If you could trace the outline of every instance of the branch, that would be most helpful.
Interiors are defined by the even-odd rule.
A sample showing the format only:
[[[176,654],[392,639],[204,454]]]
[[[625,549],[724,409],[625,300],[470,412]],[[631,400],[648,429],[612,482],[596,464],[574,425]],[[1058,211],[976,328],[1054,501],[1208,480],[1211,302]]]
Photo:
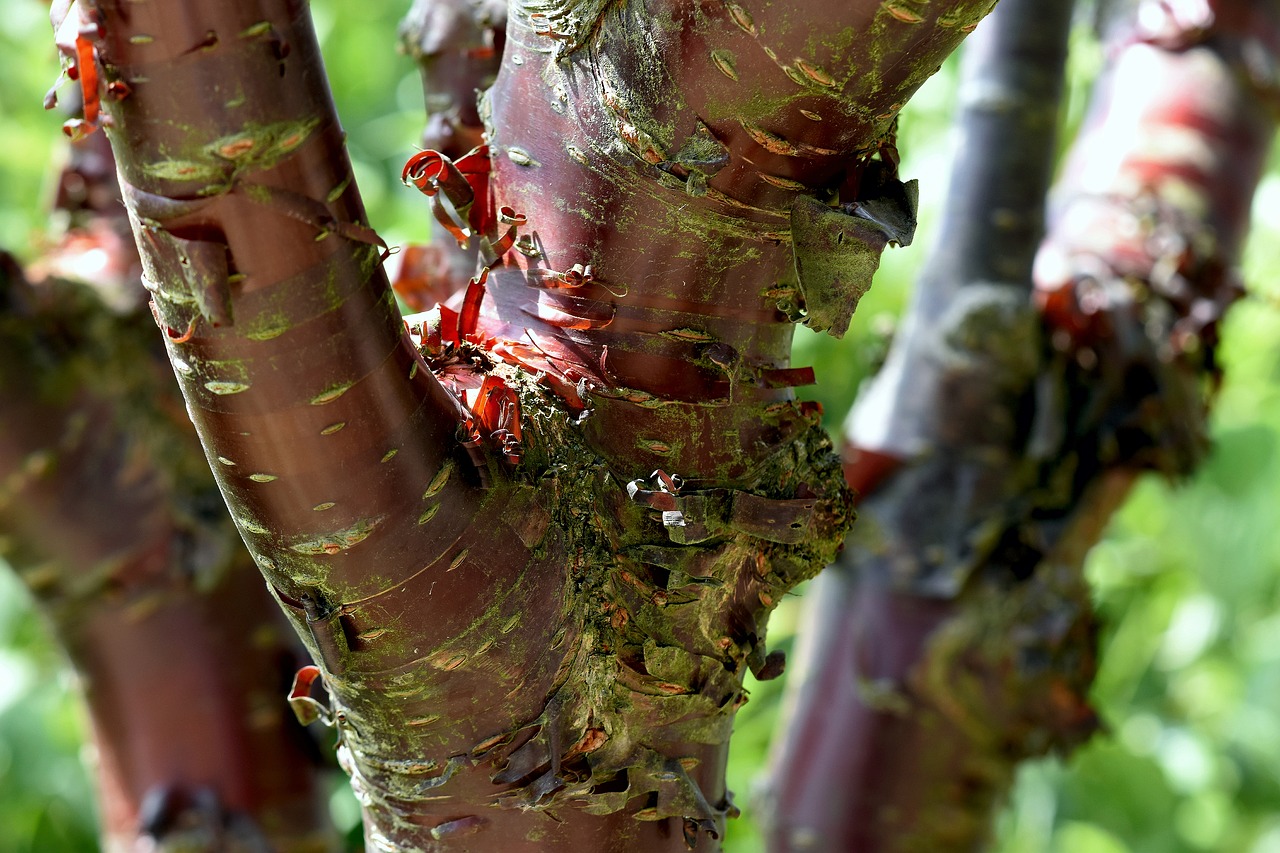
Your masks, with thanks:
[[[799,687],[794,735],[778,752],[776,849],[803,849],[803,839],[845,839],[859,849],[971,849],[985,834],[990,806],[1007,786],[1019,758],[1078,744],[1095,726],[1085,695],[1094,672],[1094,623],[1079,566],[1140,468],[1185,473],[1203,452],[1204,381],[1217,375],[1213,354],[1217,318],[1238,292],[1233,271],[1273,120],[1241,61],[1268,5],[1225,2],[1193,32],[1161,27],[1161,37],[1118,34],[1090,121],[1074,149],[1060,196],[1084,193],[1057,217],[1036,264],[1036,297],[1027,300],[1029,239],[991,242],[992,255],[1015,265],[966,261],[974,244],[961,240],[951,257],[959,274],[935,296],[940,264],[930,265],[896,355],[850,419],[850,480],[865,490],[861,527],[834,573],[818,589],[810,669]],[[1031,220],[1040,203],[1029,193],[1012,210]],[[1008,219],[996,205],[978,203],[972,209],[996,211],[978,223]],[[859,792],[851,804],[824,794],[849,788]],[[1151,21],[1170,8],[1152,2],[1140,19]],[[822,764],[807,773],[801,762],[816,755]],[[1007,0],[999,14],[1014,16],[1019,6]],[[980,149],[998,161],[1006,147]],[[1040,324],[1029,314],[1033,301],[1043,314]]]
[[[1025,642],[1038,648],[1062,637],[1014,640],[1005,629],[1071,593],[1063,579],[1046,570],[1036,584],[986,590],[989,576],[1013,578],[1002,530],[1025,485],[1026,411],[1040,363],[1040,331],[1029,295],[1032,258],[1043,227],[1040,211],[1050,178],[1072,2],[1005,0],[975,36],[965,57],[957,125],[963,152],[953,172],[941,233],[920,277],[913,303],[883,371],[857,403],[847,425],[855,450],[845,472],[861,494],[860,523],[841,559],[814,586],[798,670],[770,767],[768,811],[770,849],[973,850],[985,835],[990,805],[1011,777],[1015,754],[1056,721],[1067,731],[1080,722],[1068,714],[1054,718],[1056,694],[1045,694],[1049,717],[1032,727],[1001,712],[1000,696],[1033,696],[1016,665],[1002,683],[988,657],[1002,661]],[[1064,610],[1067,634],[1076,621]]]
[[[421,490],[448,457],[461,408],[421,366],[408,341],[379,265],[380,240],[365,223],[309,22],[288,4],[120,5],[105,2],[94,12],[101,27],[96,52],[106,84],[121,93],[106,105],[122,180],[157,315],[191,414],[242,536],[278,593],[288,601],[342,602],[378,595],[400,579],[384,574],[394,553],[431,551],[429,532],[414,523]],[[341,556],[358,541],[362,546],[359,561]]]

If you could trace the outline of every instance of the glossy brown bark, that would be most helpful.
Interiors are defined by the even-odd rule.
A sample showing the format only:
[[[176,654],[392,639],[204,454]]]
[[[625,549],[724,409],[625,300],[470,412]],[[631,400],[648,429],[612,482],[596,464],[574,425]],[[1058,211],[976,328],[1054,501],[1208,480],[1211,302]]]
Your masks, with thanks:
[[[790,388],[807,378],[789,366],[790,315],[841,332],[886,243],[910,240],[910,192],[897,182],[892,130],[897,108],[990,7],[989,0],[952,0],[919,13],[903,5],[858,2],[826,22],[840,37],[817,44],[818,8],[690,4],[518,6],[509,17],[503,67],[482,111],[490,147],[465,164],[473,182],[409,170],[492,271],[487,295],[476,281],[459,320],[425,319],[420,353],[396,314],[350,174],[305,10],[293,3],[170,4],[99,2],[95,53],[103,81],[121,95],[108,105],[112,141],[166,345],[212,468],[246,544],[321,668],[330,707],[295,703],[332,719],[340,735],[339,757],[363,803],[370,849],[641,850],[714,849],[731,804],[723,781],[724,756],[745,670],[775,674],[781,661],[766,653],[765,621],[777,598],[832,558],[849,522],[848,498],[813,407],[794,402]],[[852,277],[790,246],[842,245],[859,261]]]
[[[574,17],[575,7],[528,4],[512,15],[504,70],[489,95],[497,202],[527,215],[539,250],[536,256],[510,254],[493,279],[494,313],[502,322],[524,327],[583,376],[671,400],[752,402],[786,398],[761,372],[788,366],[791,330],[776,306],[793,277],[791,209],[800,197],[854,203],[867,165],[892,139],[897,110],[992,5],[988,3],[937,3],[918,15],[886,4],[852,3],[835,14],[825,7],[650,3],[597,11],[599,19]],[[576,264],[592,266],[594,282],[571,292],[538,285],[537,270],[567,270]],[[709,460],[648,454],[636,463],[710,474]],[[625,416],[643,435],[650,415],[633,406]],[[810,26],[830,35],[816,48]],[[670,332],[693,326],[692,341]]]

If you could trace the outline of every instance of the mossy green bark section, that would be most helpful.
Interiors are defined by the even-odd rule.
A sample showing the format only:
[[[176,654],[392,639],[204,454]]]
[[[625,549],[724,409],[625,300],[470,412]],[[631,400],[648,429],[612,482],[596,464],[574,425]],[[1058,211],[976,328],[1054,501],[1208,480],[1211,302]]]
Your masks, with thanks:
[[[495,452],[489,463],[492,484],[469,530],[435,562],[437,570],[406,582],[423,586],[415,600],[430,608],[435,584],[458,582],[480,595],[486,608],[464,626],[456,614],[436,611],[441,642],[422,646],[411,621],[387,611],[377,599],[342,606],[343,635],[351,642],[339,670],[326,673],[341,741],[341,756],[365,808],[373,849],[436,849],[429,831],[445,817],[475,819],[471,832],[505,833],[514,850],[536,850],[577,838],[556,823],[567,809],[602,816],[618,813],[676,829],[672,844],[714,843],[732,806],[715,763],[729,737],[734,712],[746,699],[741,680],[748,669],[766,672],[765,623],[780,595],[830,561],[853,516],[836,458],[814,415],[791,403],[753,413],[763,423],[804,422],[732,485],[694,482],[667,497],[684,526],[664,526],[662,511],[631,499],[627,484],[648,478],[651,471],[613,463],[590,445],[592,413],[576,414],[528,373],[493,362],[478,348],[467,345],[464,360],[502,379],[520,395],[524,424],[522,460],[511,470]],[[448,500],[454,469],[443,469],[424,488],[425,501]],[[404,661],[391,670],[374,668],[389,656]],[[304,614],[292,608],[301,629],[308,630]],[[522,711],[537,696],[541,712]]]
[[[803,663],[788,684],[791,701],[804,708],[779,735],[783,753],[775,769],[800,761],[784,777],[789,786],[770,785],[760,802],[769,825],[769,849],[791,853],[822,850],[944,851],[951,853],[981,849],[989,837],[991,812],[1014,779],[1019,757],[1077,746],[1095,730],[1097,721],[1084,699],[1096,669],[1096,622],[1087,588],[1071,555],[1043,563],[1034,576],[1018,582],[992,571],[977,577],[955,600],[939,601],[895,589],[888,573],[835,565],[815,581],[806,600]]]

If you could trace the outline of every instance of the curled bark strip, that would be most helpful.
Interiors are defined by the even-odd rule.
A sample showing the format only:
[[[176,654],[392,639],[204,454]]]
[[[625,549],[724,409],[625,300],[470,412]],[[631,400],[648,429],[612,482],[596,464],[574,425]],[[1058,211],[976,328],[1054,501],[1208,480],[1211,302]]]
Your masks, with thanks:
[[[468,283],[462,307],[458,315],[456,337],[458,341],[467,340],[476,332],[480,308],[485,294],[485,284],[488,278],[489,268],[485,266],[480,273]]]
[[[167,326],[160,317],[159,311],[154,300],[150,300],[149,305],[150,310],[157,325],[174,344],[184,344],[191,340],[198,325],[199,316],[192,316],[185,331],[180,333]]]
[[[640,488],[644,480],[633,480],[626,485],[629,498],[633,501],[664,512],[676,512],[678,505],[676,497],[679,491],[679,477],[674,478],[659,469],[651,474],[649,479],[657,482],[659,488],[655,490],[648,490]]]
[[[443,191],[460,207],[470,204],[473,198],[470,186],[465,178],[451,159],[437,151],[426,150],[413,155],[406,163],[402,170],[402,181],[429,196]]]
[[[484,429],[497,444],[506,461],[513,465],[518,464],[521,457],[521,444],[522,432],[519,400],[517,394],[497,375],[486,376],[478,391],[472,408]]]
[[[461,246],[465,246],[471,235],[469,214],[476,195],[467,179],[451,159],[436,151],[429,150],[420,152],[409,159],[402,170],[402,180],[432,199],[432,210],[438,222],[452,234]],[[442,204],[441,193],[448,204]]]
[[[557,270],[538,267],[527,270],[527,278],[530,285],[547,289],[557,289],[576,290],[593,284],[616,299],[623,299],[630,293],[624,285],[621,290],[616,290],[606,283],[596,278],[592,265],[579,263],[562,272]]]
[[[78,34],[76,40],[76,68],[82,92],[84,121],[91,127],[96,127],[99,117],[99,100],[98,77],[94,44],[85,34]]]
[[[319,667],[309,665],[299,669],[295,676],[287,700],[299,723],[305,726],[320,720],[330,727],[333,723],[329,709],[311,696],[313,685],[322,677]]]
[[[507,226],[496,241],[490,242],[487,237],[482,238],[480,249],[480,255],[486,267],[493,267],[516,243],[518,229],[526,225],[527,221],[526,217],[508,206],[504,206],[498,212],[498,224]]]
[[[96,42],[102,38],[102,28],[90,12],[76,0],[70,3],[56,3],[51,6],[50,17],[55,33],[55,41],[63,57],[63,73],[69,79],[79,81],[83,117],[70,119],[63,124],[63,133],[75,142],[93,133],[101,124],[100,83]],[[45,96],[44,107],[50,110],[56,103],[56,88],[62,79],[62,75]]]
[[[488,190],[490,168],[488,146],[479,146],[456,162],[438,151],[428,150],[420,152],[409,159],[402,171],[402,180],[431,198],[433,215],[456,239],[460,247],[465,247],[473,234],[487,235],[493,226],[495,218]],[[504,207],[504,224],[516,225],[520,215]],[[505,250],[495,253],[500,256]]]

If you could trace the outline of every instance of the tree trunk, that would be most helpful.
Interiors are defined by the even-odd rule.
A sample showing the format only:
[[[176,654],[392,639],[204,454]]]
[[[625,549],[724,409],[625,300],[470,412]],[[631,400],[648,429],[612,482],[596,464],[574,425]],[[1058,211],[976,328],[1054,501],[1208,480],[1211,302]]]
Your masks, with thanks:
[[[1033,300],[1031,267],[1051,149],[1056,78],[1014,70],[1029,61],[1057,69],[1069,5],[1005,0],[970,68],[961,128],[973,151],[957,165],[944,230],[889,363],[848,420],[850,483],[862,493],[860,524],[839,562],[814,589],[802,664],[783,720],[771,780],[772,849],[972,850],[985,839],[991,810],[1023,757],[1071,749],[1095,726],[1085,697],[1094,669],[1094,623],[1079,566],[1142,467],[1182,476],[1204,453],[1205,388],[1218,375],[1213,353],[1221,311],[1239,294],[1235,266],[1274,120],[1257,77],[1259,51],[1274,50],[1275,3],[1143,4],[1143,14],[1112,27],[1108,71],[1098,83],[1093,111],[1064,171],[1054,223],[1037,259]]]
[[[398,316],[350,174],[306,11],[291,3],[160,4],[105,1],[91,5],[86,28],[155,313],[207,457],[247,547],[318,664],[329,704],[306,694],[314,672],[301,672],[291,701],[301,713],[331,720],[363,810],[369,849],[646,850],[714,849],[731,804],[722,778],[725,752],[745,670],[767,677],[782,665],[765,647],[765,618],[782,593],[832,560],[851,519],[848,494],[813,407],[795,402],[790,388],[810,378],[789,363],[790,319],[841,335],[886,243],[908,243],[914,228],[914,188],[898,182],[892,129],[902,103],[989,9],[992,0],[749,8],[740,4],[512,5],[502,69],[482,108],[488,146],[456,160],[432,151],[411,159],[405,177],[431,196],[438,221],[477,252],[484,271],[469,284],[460,308],[414,318],[412,338]],[[79,78],[93,73],[82,47]]]
[[[5,556],[32,590],[81,678],[95,735],[105,850],[131,852],[157,843],[161,849],[323,851],[335,848],[320,784],[317,750],[279,701],[302,652],[267,595],[221,504],[142,303],[135,252],[115,225],[122,221],[109,150],[99,136],[79,145],[63,181],[59,207],[73,217],[74,228],[58,248],[35,265],[47,275],[33,286],[7,254],[0,279],[0,526]],[[92,285],[68,280],[76,273],[92,276]]]

